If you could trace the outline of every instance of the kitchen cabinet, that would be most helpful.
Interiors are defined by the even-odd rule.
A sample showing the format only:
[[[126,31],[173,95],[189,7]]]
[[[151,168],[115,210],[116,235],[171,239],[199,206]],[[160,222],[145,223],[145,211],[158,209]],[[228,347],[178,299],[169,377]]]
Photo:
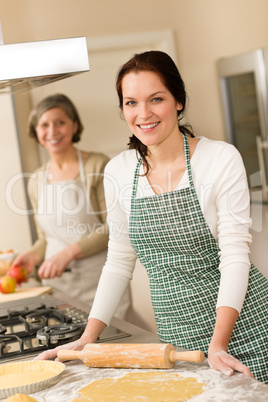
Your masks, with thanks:
[[[201,363],[196,363],[176,362],[174,369],[162,370],[156,370],[165,372],[176,373],[182,376],[189,377],[194,377],[199,381],[207,384],[205,392],[198,396],[194,397],[194,402],[203,401],[209,402],[212,401],[241,401],[256,402],[267,401],[268,390],[268,386],[255,380],[246,377],[242,374],[236,372],[233,376],[228,377],[211,369],[206,360]],[[69,402],[78,397],[77,391],[89,384],[91,381],[102,378],[117,378],[129,372],[148,371],[143,369],[118,369],[110,368],[106,369],[94,368],[87,368],[81,360],[65,362],[66,367],[62,378],[59,383],[50,388],[31,395],[39,401],[52,402]],[[124,321],[114,318],[111,324],[122,331],[127,332],[131,336],[118,340],[111,341],[114,343],[152,343],[159,342],[156,335]],[[53,295],[61,300],[85,311],[89,313],[89,307],[84,304],[71,299],[64,295],[54,292]],[[116,402],[120,400],[119,395]]]

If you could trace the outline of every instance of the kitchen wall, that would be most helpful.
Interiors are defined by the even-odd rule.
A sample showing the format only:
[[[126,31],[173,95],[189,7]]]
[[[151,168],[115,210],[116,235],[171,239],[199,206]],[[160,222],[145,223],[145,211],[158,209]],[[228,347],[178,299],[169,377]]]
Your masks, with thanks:
[[[216,62],[219,58],[249,51],[256,48],[268,46],[268,26],[267,22],[268,8],[268,0],[165,0],[137,0],[133,3],[122,0],[56,0],[22,0],[0,0],[0,18],[5,44],[27,41],[52,39],[76,36],[95,37],[169,29],[174,32],[178,65],[185,82],[189,98],[189,105],[187,119],[192,124],[198,135],[204,135],[210,138],[224,140],[225,136],[222,116],[216,67]],[[15,131],[16,122],[12,114],[13,106],[10,95],[0,95],[1,114],[0,131],[1,138],[0,157],[1,168],[0,178],[1,188],[4,188],[14,172],[21,172],[22,168],[18,158],[18,143]],[[2,190],[0,202],[0,220],[1,224],[0,239],[0,249],[13,247],[22,251],[31,244],[31,233],[27,217],[16,217],[7,205]],[[25,139],[29,157],[28,161],[31,170],[38,164],[36,148]],[[251,256],[256,255],[261,269],[266,271],[267,248],[259,250],[256,246]],[[17,102],[24,105],[25,114],[30,107],[29,100],[18,99]],[[258,243],[263,231],[253,231],[253,245],[255,232]],[[107,135],[107,141],[112,141],[110,131]],[[26,203],[23,194],[20,198],[22,203]],[[88,97],[95,96],[88,89]],[[266,220],[263,229],[268,226]],[[105,116],[105,105],[102,114]],[[11,170],[5,166],[12,166]]]
[[[84,36],[91,37],[166,29],[174,29],[178,55],[178,63],[186,84],[190,100],[189,111],[189,119],[197,131],[212,138],[224,139],[224,133],[215,63],[217,59],[268,45],[268,29],[267,20],[268,4],[266,0],[168,0],[164,2],[160,0],[153,0],[149,1],[137,0],[132,3],[121,0],[112,1],[108,0],[56,0],[37,1],[33,0],[0,0],[0,19],[5,43],[49,39],[74,36]]]

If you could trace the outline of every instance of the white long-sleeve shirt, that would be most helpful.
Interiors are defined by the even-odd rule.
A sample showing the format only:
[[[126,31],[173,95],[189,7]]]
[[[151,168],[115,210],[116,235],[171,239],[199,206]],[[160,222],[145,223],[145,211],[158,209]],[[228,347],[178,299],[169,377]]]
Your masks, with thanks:
[[[221,141],[213,141],[201,136],[198,144],[191,158],[191,165],[193,180],[202,211],[209,227],[219,246],[221,280],[216,307],[229,306],[240,312],[242,307],[247,289],[250,264],[249,258],[251,238],[249,230],[251,224],[249,194],[245,169],[240,155],[234,146]],[[110,232],[107,261],[103,269],[90,317],[99,319],[108,325],[113,315],[129,281],[131,280],[137,257],[130,243],[128,232],[128,228],[134,172],[137,164],[136,150],[123,151],[106,165],[104,183],[107,208],[107,218]],[[139,176],[136,197],[152,196],[154,193],[141,166],[141,176]],[[186,170],[176,189],[180,189],[189,186],[189,182]]]

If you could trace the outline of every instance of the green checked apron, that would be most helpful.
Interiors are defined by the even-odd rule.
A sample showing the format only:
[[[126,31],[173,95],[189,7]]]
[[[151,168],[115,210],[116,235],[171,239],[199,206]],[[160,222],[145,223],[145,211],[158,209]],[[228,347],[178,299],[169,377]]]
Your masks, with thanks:
[[[144,198],[136,198],[137,187],[142,159],[138,161],[134,177],[129,225],[129,235],[131,243],[139,259],[146,269],[149,277],[152,302],[156,320],[158,337],[161,341],[190,349],[200,349],[207,353],[214,328],[216,315],[216,305],[220,278],[219,263],[219,248],[204,218],[194,186],[191,171],[188,139],[183,134],[185,158],[190,187]],[[256,378],[261,381],[268,381],[267,350],[267,323],[268,311],[267,307],[268,281],[252,264],[250,272],[249,286],[243,308],[235,326],[230,342],[228,352],[250,367]]]

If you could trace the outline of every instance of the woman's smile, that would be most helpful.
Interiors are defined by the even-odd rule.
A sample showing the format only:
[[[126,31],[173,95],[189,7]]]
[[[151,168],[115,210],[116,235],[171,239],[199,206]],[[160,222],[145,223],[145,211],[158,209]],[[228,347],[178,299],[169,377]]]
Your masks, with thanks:
[[[123,105],[123,110],[125,118],[132,132],[142,143],[148,147],[158,145],[178,135],[179,130],[178,128],[177,111],[181,109],[181,105],[177,103],[173,96],[164,85],[156,72],[143,71],[138,73],[130,72],[122,79]]]
[[[36,130],[39,142],[50,151],[54,153],[57,152],[61,152],[65,151],[68,147],[72,146],[72,139],[77,129],[77,123],[72,121],[68,116],[63,109],[59,108],[54,108],[46,111],[40,118],[37,125]]]
[[[56,144],[60,142],[61,140],[61,138],[51,139],[47,138],[47,141],[53,144]]]
[[[146,131],[151,131],[151,129],[153,129],[159,125],[161,123],[159,122],[156,123],[142,124],[137,125],[139,126],[141,130]]]

